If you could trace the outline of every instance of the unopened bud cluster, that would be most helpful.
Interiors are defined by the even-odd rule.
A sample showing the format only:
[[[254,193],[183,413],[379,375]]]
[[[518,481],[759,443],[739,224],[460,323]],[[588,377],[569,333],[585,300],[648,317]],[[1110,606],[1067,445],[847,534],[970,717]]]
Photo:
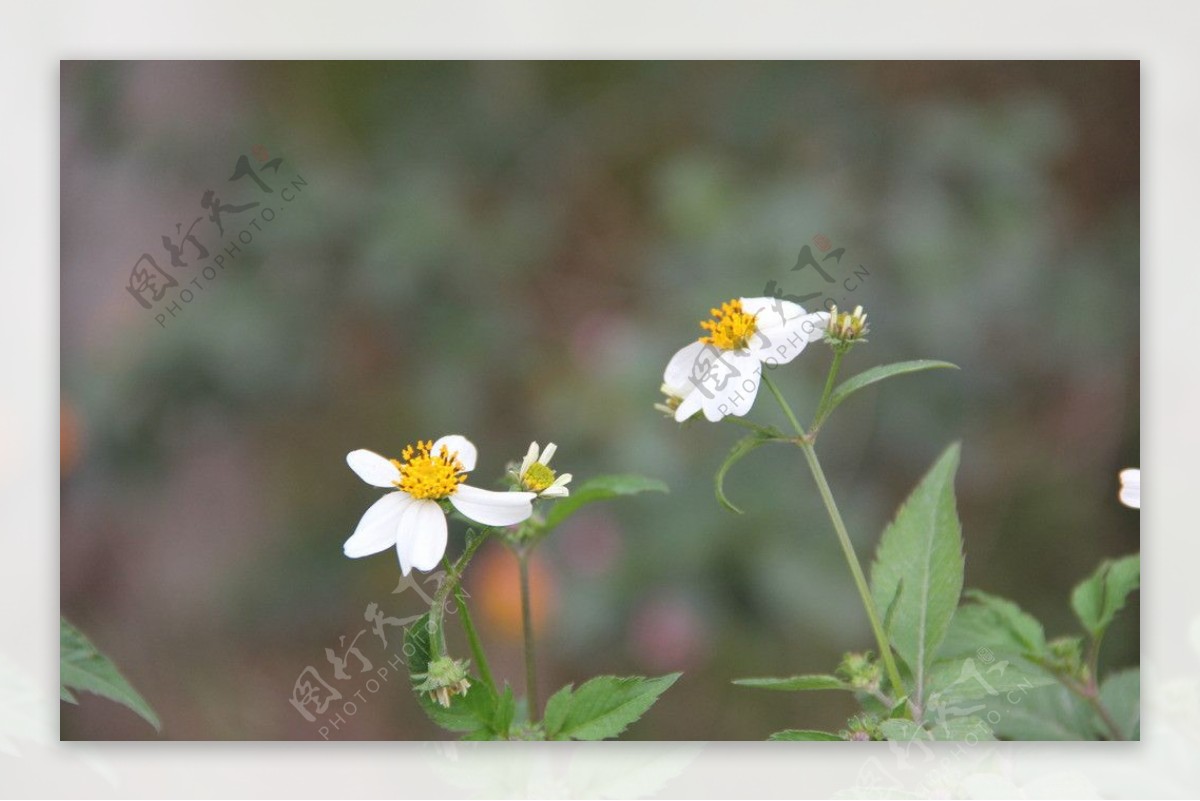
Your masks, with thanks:
[[[413,674],[412,679],[421,681],[413,687],[418,692],[427,692],[432,700],[444,707],[449,707],[452,697],[466,693],[470,686],[467,676],[467,662],[453,659],[447,656],[434,659],[428,663],[426,672]]]
[[[841,663],[836,672],[838,676],[855,689],[871,692],[879,689],[882,679],[882,670],[879,664],[870,652],[860,653],[851,652],[844,655]]]

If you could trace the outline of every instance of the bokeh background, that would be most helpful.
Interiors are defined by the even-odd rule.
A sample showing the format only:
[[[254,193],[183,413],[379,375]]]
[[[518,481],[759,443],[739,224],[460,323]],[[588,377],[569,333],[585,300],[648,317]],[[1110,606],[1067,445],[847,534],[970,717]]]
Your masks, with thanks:
[[[310,665],[334,682],[324,649],[345,650],[371,602],[398,619],[422,611],[415,592],[394,593],[399,569],[391,554],[349,561],[340,547],[375,494],[345,467],[344,453],[361,446],[392,454],[414,439],[461,431],[478,443],[482,484],[535,440],[559,443],[556,465],[578,477],[634,471],[665,480],[672,492],[590,506],[545,544],[535,570],[542,694],[599,673],[685,674],[628,736],[639,739],[758,739],[787,726],[838,729],[855,707],[841,694],[774,694],[731,686],[732,677],[829,671],[845,650],[869,648],[872,637],[800,454],[765,447],[735,467],[726,486],[746,515],[729,514],[714,501],[711,477],[740,433],[733,425],[677,425],[654,412],[662,368],[716,301],[776,289],[869,309],[872,341],[849,356],[845,374],[894,359],[942,358],[963,369],[899,378],[854,397],[824,430],[819,450],[864,560],[897,505],[949,441],[964,442],[958,489],[970,585],[1013,598],[1058,634],[1073,632],[1068,591],[1103,559],[1139,549],[1138,514],[1116,503],[1116,471],[1139,462],[1139,69],[1136,62],[706,63],[62,63],[62,380],[61,609],[119,664],[164,719],[164,737],[187,739],[320,739],[320,731],[289,703],[297,676]],[[301,176],[299,194],[212,282],[199,277],[202,260],[175,269],[159,242],[199,215],[208,188],[230,203],[271,200],[247,180],[228,181],[241,154],[277,187]],[[522,688],[515,566],[502,549],[484,550],[467,584],[496,673]],[[439,738],[400,681],[368,694],[330,739]],[[125,291],[130,269],[144,251],[195,293],[163,327]],[[140,739],[155,733],[129,712],[90,696],[62,712],[63,739]],[[804,416],[819,391],[829,354],[818,347],[774,375]],[[1105,640],[1106,665],[1138,663],[1137,603]],[[846,250],[824,264],[834,281],[794,265],[803,246]],[[250,215],[227,214],[224,239],[204,220],[210,252],[224,248]],[[377,668],[389,657],[370,631],[357,644]],[[782,422],[764,393],[752,418]]]

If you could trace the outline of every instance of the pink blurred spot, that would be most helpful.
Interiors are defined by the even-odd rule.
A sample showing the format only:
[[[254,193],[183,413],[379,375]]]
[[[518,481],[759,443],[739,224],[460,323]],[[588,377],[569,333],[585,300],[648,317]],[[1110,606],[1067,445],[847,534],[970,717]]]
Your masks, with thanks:
[[[818,234],[813,237],[812,242],[821,252],[825,252],[829,251],[832,245],[831,240],[826,236],[822,234]]]
[[[593,511],[578,514],[569,524],[565,525],[559,537],[559,546],[563,562],[570,571],[585,576],[599,576],[612,569],[623,549],[622,533],[619,526],[613,518],[604,512]]]
[[[692,669],[702,659],[707,649],[708,635],[706,622],[692,603],[680,596],[663,596],[648,601],[636,614],[631,626],[630,643],[637,661],[649,670],[668,671]]]

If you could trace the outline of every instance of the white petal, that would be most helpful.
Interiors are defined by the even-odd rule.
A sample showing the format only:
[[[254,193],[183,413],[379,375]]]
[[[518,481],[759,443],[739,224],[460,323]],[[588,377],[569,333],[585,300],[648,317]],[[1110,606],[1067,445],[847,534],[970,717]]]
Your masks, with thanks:
[[[793,302],[773,297],[760,297],[756,298],[740,298],[743,311],[756,316],[756,324],[758,328],[773,327],[781,325],[804,316],[806,313],[803,307]]]
[[[701,355],[707,348],[706,344],[697,340],[690,343],[675,353],[670,360],[663,374],[663,382],[671,393],[679,397],[686,398],[696,386],[692,379],[696,372],[696,364]]]
[[[537,459],[539,450],[538,443],[534,440],[530,445],[528,450],[521,463],[518,475],[523,477],[527,472],[529,468]]]
[[[450,453],[456,453],[465,471],[474,471],[477,459],[477,449],[471,442],[461,435],[446,435],[434,442],[431,452],[435,456],[440,453],[442,446],[446,447]]]
[[[762,364],[756,355],[747,350],[716,350],[703,357],[703,379],[693,395],[678,406],[680,410],[693,397],[697,398],[707,420],[714,423],[727,415],[741,416],[748,412],[758,394],[758,384],[762,378]],[[680,417],[677,409],[676,420]]]
[[[423,571],[429,571],[437,567],[445,553],[447,542],[447,521],[441,507],[433,500],[419,500],[408,505],[400,519],[396,547],[402,572],[406,577],[413,568]]]
[[[1121,484],[1119,495],[1120,502],[1128,507],[1140,509],[1140,469],[1127,469],[1120,471],[1119,476]]]
[[[559,498],[569,496],[569,490],[567,487],[559,485],[552,485],[541,492],[540,496],[544,498]]]
[[[676,409],[674,419],[678,422],[682,423],[689,419],[697,412],[701,410],[702,395],[698,391],[685,396],[681,403]]]
[[[551,486],[564,486],[572,480],[573,476],[569,473],[563,473],[556,478],[554,482],[552,482]]]
[[[354,533],[344,544],[344,554],[351,558],[359,558],[380,552],[396,544],[399,523],[402,513],[412,502],[412,498],[406,493],[398,491],[386,494],[369,507],[360,520]]]
[[[829,315],[823,311],[796,317],[782,324],[759,329],[751,340],[750,351],[761,361],[771,365],[788,363],[801,353],[809,343],[823,337],[828,321]]]
[[[398,469],[391,461],[376,453],[365,449],[359,449],[349,453],[346,458],[347,464],[359,477],[367,483],[377,487],[393,487],[395,481],[400,480],[400,473]]]
[[[532,501],[536,494],[531,492],[499,492],[480,489],[463,484],[459,486],[449,498],[454,507],[466,517],[481,524],[492,526],[503,526],[515,524],[525,520],[532,514]]]
[[[557,448],[555,443],[552,442],[547,445],[545,449],[537,460],[544,465],[548,465]]]

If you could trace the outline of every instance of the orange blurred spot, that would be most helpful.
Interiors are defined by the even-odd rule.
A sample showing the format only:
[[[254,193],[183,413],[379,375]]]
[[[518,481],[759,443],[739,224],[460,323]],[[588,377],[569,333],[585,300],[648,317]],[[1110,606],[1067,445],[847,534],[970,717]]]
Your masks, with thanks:
[[[510,640],[520,640],[523,636],[523,628],[518,563],[515,555],[497,541],[486,545],[467,570],[467,587],[471,606],[480,616],[489,633],[493,631]],[[529,570],[532,616],[535,635],[545,631],[556,594],[554,578],[545,560],[535,553],[530,559]]]

